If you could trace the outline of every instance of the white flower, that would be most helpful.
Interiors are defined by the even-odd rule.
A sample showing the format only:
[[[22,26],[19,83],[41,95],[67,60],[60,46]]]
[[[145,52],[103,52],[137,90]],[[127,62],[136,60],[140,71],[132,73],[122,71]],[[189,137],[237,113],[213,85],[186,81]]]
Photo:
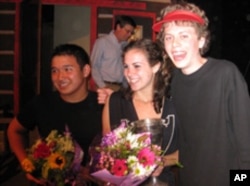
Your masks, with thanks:
[[[144,166],[143,168],[143,165],[138,162],[136,163],[135,163],[131,170],[132,170],[132,174],[136,176],[137,177],[141,177],[148,176],[147,174],[147,170],[146,170]]]
[[[132,168],[137,162],[138,164],[138,158],[134,155],[132,155],[128,157],[127,162],[130,168]]]
[[[123,127],[119,127],[113,130],[113,131],[115,135],[116,136],[118,137],[116,138],[123,138],[124,135],[126,135],[127,130],[128,129]]]
[[[138,141],[138,136],[134,134],[133,134],[130,132],[128,132],[126,138],[127,142],[128,140],[130,144],[132,149],[137,148],[141,147],[140,146],[139,142]]]

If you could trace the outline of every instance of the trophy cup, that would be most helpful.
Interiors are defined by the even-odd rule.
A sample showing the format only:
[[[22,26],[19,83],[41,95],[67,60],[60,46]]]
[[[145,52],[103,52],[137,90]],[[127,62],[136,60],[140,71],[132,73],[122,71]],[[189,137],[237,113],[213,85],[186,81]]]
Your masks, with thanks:
[[[164,128],[169,126],[170,123],[174,124],[173,125],[171,133],[170,139],[163,153],[162,154],[163,157],[164,155],[168,149],[172,141],[173,136],[175,127],[175,116],[173,115],[168,115],[166,119],[146,119],[134,121],[129,124],[132,126],[132,131],[135,133],[149,132],[151,135],[151,140],[152,144],[154,144],[160,146],[162,145],[163,134]],[[140,185],[145,186],[167,186],[167,183],[163,182],[156,177],[154,176],[150,176],[145,182]]]

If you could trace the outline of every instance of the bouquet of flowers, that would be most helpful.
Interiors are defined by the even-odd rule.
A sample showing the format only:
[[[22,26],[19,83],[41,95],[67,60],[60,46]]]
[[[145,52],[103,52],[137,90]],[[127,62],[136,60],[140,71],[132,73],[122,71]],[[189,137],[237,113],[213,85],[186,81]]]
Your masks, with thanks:
[[[122,122],[120,126],[112,131],[102,138],[102,141],[99,147],[96,148],[97,154],[94,158],[94,162],[95,170],[91,175],[103,181],[111,183],[116,185],[123,186],[137,185],[145,180],[161,162],[161,154],[162,152],[160,147],[151,143],[150,133],[146,132],[147,133],[134,134],[129,126],[126,125],[126,122]]]
[[[68,185],[74,185],[74,181],[77,174],[80,168],[80,166],[83,156],[83,151],[76,142],[72,138],[70,133],[66,127],[66,132],[63,134],[59,134],[57,130],[52,130],[48,136],[44,139],[37,140],[35,144],[28,150],[28,158],[22,162],[22,166],[25,171],[35,176],[35,177],[45,179],[49,185],[63,186]]]

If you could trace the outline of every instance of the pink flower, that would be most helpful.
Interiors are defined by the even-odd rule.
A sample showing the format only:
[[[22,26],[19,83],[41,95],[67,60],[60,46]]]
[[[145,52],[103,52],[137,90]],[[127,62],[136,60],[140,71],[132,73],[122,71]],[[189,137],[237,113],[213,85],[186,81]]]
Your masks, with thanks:
[[[112,174],[116,175],[117,176],[123,176],[127,174],[128,168],[126,164],[126,160],[122,159],[116,159],[114,162],[114,164],[111,170]]]
[[[145,168],[145,166],[149,166],[154,165],[155,161],[155,156],[154,152],[151,151],[150,148],[146,147],[139,151],[138,156],[139,161]]]

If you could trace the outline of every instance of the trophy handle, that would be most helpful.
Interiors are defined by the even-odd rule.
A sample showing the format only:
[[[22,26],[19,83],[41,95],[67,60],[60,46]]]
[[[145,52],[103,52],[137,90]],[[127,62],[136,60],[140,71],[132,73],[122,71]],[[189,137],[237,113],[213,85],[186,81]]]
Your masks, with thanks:
[[[171,122],[171,120],[174,124],[175,120],[175,115],[171,114],[169,116],[168,114],[165,120],[164,118],[162,123],[165,127],[169,127],[168,126]]]
[[[165,153],[166,153],[170,146],[172,142],[174,134],[175,128],[175,115],[171,114],[169,116],[168,114],[165,121],[167,120],[167,124],[166,122],[163,122],[163,124],[165,127],[169,127],[168,126],[171,122],[173,126],[172,125],[172,130],[170,138],[168,143],[163,153],[162,154],[163,157]]]

